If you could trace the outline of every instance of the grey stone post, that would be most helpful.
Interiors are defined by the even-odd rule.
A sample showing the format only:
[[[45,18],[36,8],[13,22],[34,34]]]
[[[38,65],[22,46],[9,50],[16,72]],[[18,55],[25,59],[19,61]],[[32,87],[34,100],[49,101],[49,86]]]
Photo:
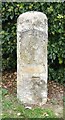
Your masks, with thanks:
[[[22,103],[25,104],[38,104],[39,106],[46,103],[47,99],[47,51],[48,33],[48,27],[47,18],[45,14],[41,12],[32,11],[21,14],[18,18],[17,23],[17,96]]]

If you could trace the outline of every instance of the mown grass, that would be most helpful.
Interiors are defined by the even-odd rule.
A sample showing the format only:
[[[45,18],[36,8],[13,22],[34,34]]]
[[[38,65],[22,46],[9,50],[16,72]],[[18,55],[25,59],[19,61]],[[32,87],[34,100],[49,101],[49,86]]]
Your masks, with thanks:
[[[39,107],[37,107],[30,109],[24,107],[17,98],[17,97],[12,95],[11,93],[10,95],[6,89],[3,89],[2,93],[3,92],[2,96],[3,94],[2,101],[3,107],[2,118],[55,118],[56,117],[51,109],[43,109]]]

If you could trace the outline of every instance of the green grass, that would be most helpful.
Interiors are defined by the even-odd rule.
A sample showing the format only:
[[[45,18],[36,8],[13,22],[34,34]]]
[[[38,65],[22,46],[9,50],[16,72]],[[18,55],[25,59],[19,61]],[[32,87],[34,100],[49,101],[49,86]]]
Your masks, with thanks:
[[[55,118],[56,117],[51,109],[43,109],[39,107],[34,108],[30,109],[26,109],[20,102],[21,101],[17,100],[17,97],[10,94],[8,94],[8,91],[4,89],[3,91],[4,91],[2,99],[3,105],[3,110],[2,115],[3,113],[2,118]]]

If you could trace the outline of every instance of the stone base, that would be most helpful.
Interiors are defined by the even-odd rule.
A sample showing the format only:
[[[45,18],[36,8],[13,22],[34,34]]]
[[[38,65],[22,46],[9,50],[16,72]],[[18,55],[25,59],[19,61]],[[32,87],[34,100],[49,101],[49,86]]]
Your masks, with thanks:
[[[23,82],[21,78],[21,81],[19,81],[17,87],[18,87],[17,90],[17,99],[18,97],[20,101],[24,104],[30,104],[31,105],[32,104],[41,106],[42,105],[46,103],[47,99],[47,84],[40,76],[38,77],[33,77],[32,75],[32,77],[28,75],[28,78],[27,75],[25,75],[23,77]]]

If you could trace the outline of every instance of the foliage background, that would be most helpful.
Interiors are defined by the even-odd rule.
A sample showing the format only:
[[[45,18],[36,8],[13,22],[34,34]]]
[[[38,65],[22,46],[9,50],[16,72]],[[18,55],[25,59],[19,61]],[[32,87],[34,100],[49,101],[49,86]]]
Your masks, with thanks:
[[[64,16],[65,10],[64,12],[65,7],[65,3],[57,3],[45,2],[41,3],[37,2],[23,3],[18,2],[20,3],[14,2],[2,2],[2,29],[1,33],[2,37],[2,64],[3,70],[8,70],[17,69],[17,37],[16,33],[17,34],[16,30],[17,26],[17,19],[19,15],[25,12],[30,11],[38,11],[42,12],[46,14],[48,18],[48,70],[48,79],[50,80],[54,80],[63,83],[65,82],[65,37],[64,28],[65,14]]]

